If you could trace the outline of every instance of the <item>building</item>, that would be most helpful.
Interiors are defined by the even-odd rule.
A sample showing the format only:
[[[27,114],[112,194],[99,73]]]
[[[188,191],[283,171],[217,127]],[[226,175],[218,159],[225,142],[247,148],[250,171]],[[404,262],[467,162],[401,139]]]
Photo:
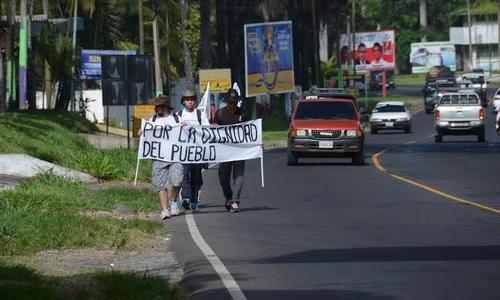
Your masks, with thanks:
[[[449,34],[450,42],[455,45],[457,58],[457,70],[467,71],[480,68],[486,71],[492,70],[496,71],[500,70],[500,56],[498,51],[499,35],[499,26],[497,20],[497,13],[496,9],[479,9],[472,9],[471,16],[471,31],[472,53],[472,63],[469,58],[469,30],[467,13],[463,12],[457,13],[460,19],[461,27],[450,27]]]

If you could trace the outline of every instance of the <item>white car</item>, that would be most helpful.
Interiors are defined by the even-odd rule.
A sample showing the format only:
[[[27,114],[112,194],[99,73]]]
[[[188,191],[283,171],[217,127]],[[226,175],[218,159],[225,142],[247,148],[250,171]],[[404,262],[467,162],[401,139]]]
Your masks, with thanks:
[[[411,132],[411,115],[409,110],[406,106],[404,102],[389,101],[391,102],[379,102],[375,107],[372,113],[370,120],[370,128],[372,134],[377,134],[379,130],[404,130],[406,134]]]
[[[493,111],[495,114],[499,112],[500,106],[500,89],[497,89],[494,96],[492,100],[493,110]]]

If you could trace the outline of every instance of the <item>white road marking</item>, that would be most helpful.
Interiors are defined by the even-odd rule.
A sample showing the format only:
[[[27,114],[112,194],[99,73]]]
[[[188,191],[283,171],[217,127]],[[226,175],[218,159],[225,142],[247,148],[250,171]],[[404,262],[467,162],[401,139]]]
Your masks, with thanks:
[[[216,254],[206,242],[199,231],[194,218],[192,212],[188,212],[185,214],[186,222],[192,238],[205,257],[210,263],[221,279],[226,288],[233,299],[238,300],[246,300],[246,298],[242,291],[228,270],[223,263]]]

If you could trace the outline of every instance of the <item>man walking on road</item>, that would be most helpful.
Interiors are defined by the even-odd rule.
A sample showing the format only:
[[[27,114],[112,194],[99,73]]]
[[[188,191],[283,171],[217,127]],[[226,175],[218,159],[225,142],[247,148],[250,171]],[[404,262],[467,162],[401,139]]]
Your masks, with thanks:
[[[163,220],[168,218],[172,215],[179,215],[180,211],[179,210],[177,200],[181,183],[183,179],[183,168],[182,164],[162,161],[158,160],[153,160],[152,165],[152,183],[153,191],[158,193],[162,210],[159,217]],[[155,110],[156,114],[149,120],[152,122],[157,122],[166,125],[170,125],[174,126],[179,124],[179,118],[175,113],[171,113],[173,109],[169,97],[164,95],[161,95],[156,98],[149,100],[150,105],[155,105]],[[171,187],[172,192],[172,201],[169,211],[168,204],[168,188]],[[139,130],[139,135],[141,135],[143,131]]]
[[[222,162],[219,167],[219,178],[225,199],[225,208],[232,212],[239,212],[240,196],[242,191],[245,166],[245,160],[240,161]],[[226,104],[226,106],[216,111],[214,119],[214,123],[221,125],[230,125],[245,122],[249,120],[248,116],[237,104],[239,100],[239,96],[236,90],[231,88],[226,93],[223,100]]]
[[[187,210],[194,210],[198,209],[198,195],[203,183],[202,176],[202,172],[203,164],[183,164],[184,172],[181,195],[183,199],[182,202],[183,207]],[[182,126],[203,125],[210,125],[206,115],[196,108],[197,102],[196,92],[192,90],[185,90],[182,96],[181,101],[185,108],[181,110],[178,114],[182,119]]]

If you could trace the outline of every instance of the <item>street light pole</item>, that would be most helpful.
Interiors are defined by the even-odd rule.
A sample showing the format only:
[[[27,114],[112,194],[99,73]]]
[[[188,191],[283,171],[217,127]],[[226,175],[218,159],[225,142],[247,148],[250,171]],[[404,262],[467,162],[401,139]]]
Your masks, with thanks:
[[[143,4],[143,0],[138,0],[138,4],[139,24],[139,30],[140,50],[140,54],[143,55],[144,53],[144,21]]]
[[[473,69],[473,65],[472,44],[471,23],[471,15],[470,4],[470,0],[467,0],[467,9],[468,27],[468,33],[469,51],[469,59],[471,70]]]

